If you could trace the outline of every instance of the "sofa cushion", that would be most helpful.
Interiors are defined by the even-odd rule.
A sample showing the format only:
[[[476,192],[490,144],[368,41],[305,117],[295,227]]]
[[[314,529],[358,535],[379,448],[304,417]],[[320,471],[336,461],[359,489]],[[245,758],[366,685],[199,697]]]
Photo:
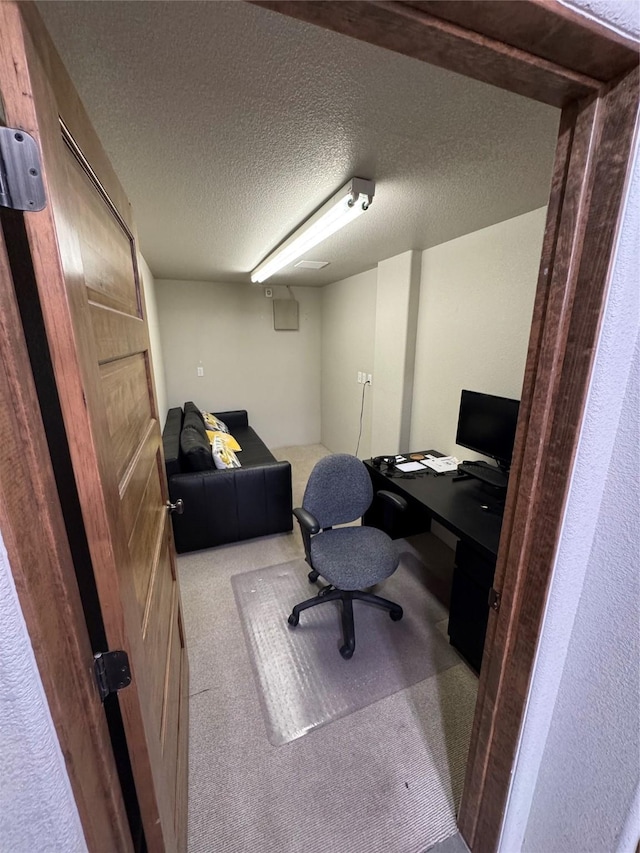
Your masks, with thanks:
[[[239,427],[234,428],[233,434],[243,449],[239,454],[238,457],[243,468],[264,464],[276,461],[274,456],[252,428],[247,426],[243,428]]]
[[[207,439],[205,425],[199,413],[191,411],[186,413],[185,413],[182,426],[184,427],[191,427],[196,430],[203,438]]]
[[[211,470],[215,467],[210,444],[203,427],[200,429],[197,424],[187,422],[188,415],[185,415],[184,424],[180,436],[180,447],[186,469],[192,471],[202,471]]]
[[[229,427],[221,420],[211,413],[207,412],[202,412],[203,419],[205,423],[205,428],[218,432],[229,433]]]
[[[181,472],[180,461],[180,435],[182,427],[182,423],[183,413],[181,408],[176,407],[169,410],[164,430],[162,435],[165,461],[167,475],[168,477]]]
[[[223,469],[238,468],[242,466],[235,453],[230,447],[228,443],[223,437],[224,434],[218,433],[212,442],[211,449],[214,464],[217,469]]]
[[[215,431],[207,429],[206,434],[212,447],[215,440],[218,439],[229,449],[235,452],[243,450],[241,446],[234,437],[230,433]]]
[[[196,414],[204,429],[204,421],[201,410],[197,407],[195,403],[190,401],[184,403],[183,410],[184,410],[185,418],[187,414]]]

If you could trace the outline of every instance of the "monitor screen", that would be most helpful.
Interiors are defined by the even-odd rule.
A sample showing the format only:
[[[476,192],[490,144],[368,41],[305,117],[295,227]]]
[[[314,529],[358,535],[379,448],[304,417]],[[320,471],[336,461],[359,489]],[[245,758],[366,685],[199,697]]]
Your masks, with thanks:
[[[519,401],[512,399],[466,390],[462,390],[456,439],[457,444],[495,459],[504,465],[509,465],[511,461],[519,406]]]

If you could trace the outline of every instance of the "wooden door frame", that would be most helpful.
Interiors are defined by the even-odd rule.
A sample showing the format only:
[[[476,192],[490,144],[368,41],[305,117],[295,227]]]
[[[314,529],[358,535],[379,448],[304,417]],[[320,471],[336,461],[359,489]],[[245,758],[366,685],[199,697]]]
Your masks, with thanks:
[[[549,0],[455,0],[409,3],[308,0],[257,3],[263,6],[562,108],[562,115],[522,397],[521,412],[495,582],[502,595],[501,611],[490,620],[459,825],[473,851],[494,850],[497,845],[567,493],[597,340],[629,162],[637,104],[637,51],[633,42]],[[123,831],[110,849],[127,849],[125,813],[89,679],[64,679],[59,666],[86,669],[88,644],[53,476],[42,434],[34,434],[35,392],[18,325],[13,349],[2,348],[4,389],[16,435],[28,436],[27,450],[21,445],[13,455],[0,457],[0,477],[11,500],[4,503],[0,525],[90,850],[105,850],[99,827],[108,819]],[[18,85],[26,70],[13,63],[12,44],[22,37],[17,5],[0,3],[0,72]],[[13,295],[4,284],[9,271],[2,269],[2,318],[7,331]],[[23,523],[29,508],[36,501],[44,523],[38,526]],[[26,465],[14,466],[19,453],[28,457]],[[82,708],[82,724],[69,727]],[[51,245],[51,260],[57,264],[57,250]]]
[[[588,389],[630,163],[638,105],[638,44],[550,0],[443,0],[403,2],[359,2],[355,0],[255,0],[258,5],[415,58],[562,109],[524,379],[521,406],[494,585],[502,595],[499,613],[491,611],[458,825],[471,851],[494,851],[498,845],[511,778]]]

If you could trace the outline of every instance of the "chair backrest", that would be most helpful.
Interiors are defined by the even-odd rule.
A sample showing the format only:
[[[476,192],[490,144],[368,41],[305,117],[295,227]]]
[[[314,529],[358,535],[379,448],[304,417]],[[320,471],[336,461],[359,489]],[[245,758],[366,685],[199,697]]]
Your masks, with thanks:
[[[348,454],[333,454],[322,459],[316,464],[309,478],[303,500],[303,508],[312,513],[322,528],[353,521],[362,516],[369,507],[373,498],[373,490],[370,477],[363,462],[356,457]]]

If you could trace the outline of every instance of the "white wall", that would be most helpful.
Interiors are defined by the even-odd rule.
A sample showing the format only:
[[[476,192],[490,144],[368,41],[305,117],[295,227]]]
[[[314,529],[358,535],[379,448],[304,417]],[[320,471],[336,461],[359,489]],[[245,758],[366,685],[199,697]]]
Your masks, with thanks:
[[[374,456],[396,454],[409,449],[416,347],[417,319],[420,290],[422,252],[409,251],[382,261],[378,264],[375,328],[375,348],[372,411],[372,452]]]
[[[50,713],[15,587],[3,541],[0,536],[0,850],[14,853],[31,853],[36,850],[45,853],[82,853],[87,850],[83,832],[58,739]]]
[[[424,251],[419,306],[410,449],[434,449],[463,458],[475,459],[481,456],[454,444],[462,388],[520,399],[545,221],[546,208],[541,208]]]
[[[640,779],[640,684],[639,680],[640,642],[638,623],[640,611],[640,552],[638,540],[640,497],[640,432],[637,424],[640,411],[640,341],[639,337],[611,455],[622,463],[609,466],[599,509],[593,517],[595,530],[583,523],[581,533],[589,532],[590,549],[585,572],[582,565],[578,570],[583,577],[571,576],[576,585],[573,592],[578,602],[557,599],[563,581],[558,576],[554,586],[551,619],[563,616],[572,627],[568,643],[549,648],[550,637],[546,638],[540,654],[552,655],[556,664],[560,648],[566,652],[531,805],[522,850],[531,853],[556,846],[569,853],[614,850]],[[563,568],[578,569],[576,554],[567,553],[566,545],[561,554]],[[585,509],[590,501],[587,494],[573,494],[573,512],[579,504]],[[640,815],[636,814],[636,835],[632,850],[640,837]],[[566,538],[571,540],[578,531],[568,530]]]
[[[640,497],[640,361],[638,337],[640,326],[640,247],[640,149],[636,133],[635,164],[613,262],[610,287],[550,590],[500,847],[503,852],[559,850],[569,853],[635,852],[640,832],[640,755],[639,676],[640,638],[639,633]],[[574,0],[573,7],[583,6],[593,15],[638,36],[638,5],[632,3]]]
[[[362,458],[370,457],[372,388],[357,383],[357,372],[374,373],[374,345],[377,271],[374,269],[321,288],[322,320],[322,404],[321,411],[322,429],[321,440],[323,445],[334,452],[355,453],[358,437],[361,407],[364,393],[363,427],[358,456]]]
[[[160,335],[154,277],[143,256],[138,253],[138,264],[143,286],[150,343],[155,389],[161,428],[164,426],[168,409],[165,376],[163,350]]]
[[[299,331],[273,331],[272,300],[265,297],[262,288],[254,285],[156,280],[159,328],[163,346],[168,407],[181,406],[185,401],[192,400],[203,409],[218,411],[243,408],[248,411],[250,423],[269,447],[312,444],[320,441],[320,293],[314,288],[291,288],[299,304]],[[275,288],[276,296],[287,298],[286,288]],[[205,375],[199,379],[196,371],[201,364]]]

